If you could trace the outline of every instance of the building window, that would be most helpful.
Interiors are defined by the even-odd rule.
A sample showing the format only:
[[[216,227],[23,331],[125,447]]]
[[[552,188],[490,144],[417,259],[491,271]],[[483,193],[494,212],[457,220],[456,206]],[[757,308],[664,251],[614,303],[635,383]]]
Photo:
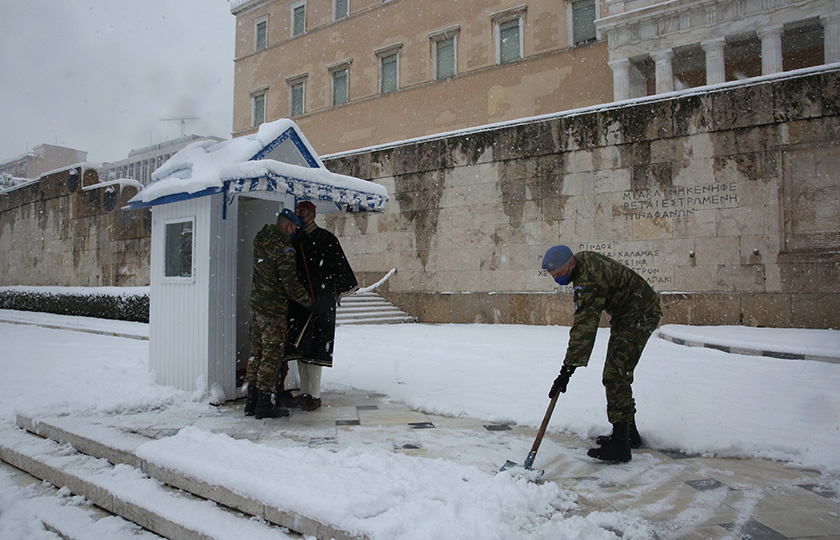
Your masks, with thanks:
[[[392,92],[398,90],[398,54],[393,54],[381,58],[381,86],[380,90],[382,94]]]
[[[349,69],[351,61],[349,59],[327,66],[330,72],[332,84],[332,106],[339,106],[347,103],[349,99]]]
[[[193,229],[194,221],[190,220],[174,222],[165,224],[165,232],[164,277],[189,278],[193,277],[193,258],[194,244]]]
[[[291,98],[290,105],[290,116],[301,116],[304,112],[305,90],[305,83],[302,81],[291,86],[290,91]]]
[[[348,70],[343,70],[332,72],[333,92],[332,106],[336,106],[346,104],[348,101]]]
[[[452,37],[436,42],[436,78],[439,79],[449,78],[455,75],[455,38]]]
[[[499,25],[499,63],[503,64],[515,61],[521,59],[520,44],[520,30],[519,19],[507,21]]]
[[[260,18],[255,21],[255,51],[258,51],[267,48],[267,33],[268,17],[266,16]]]
[[[490,16],[494,22],[496,38],[496,58],[498,64],[504,64],[516,61],[522,59],[523,39],[523,23],[526,10],[525,5],[510,9]]]
[[[267,87],[262,87],[251,91],[252,107],[252,127],[258,126],[266,121],[266,101]]]
[[[292,117],[304,115],[305,109],[305,92],[306,74],[296,76],[286,79],[286,81],[289,86],[289,116]]]
[[[375,51],[380,60],[380,93],[383,94],[394,92],[399,88],[399,52],[402,47],[401,43],[382,48]]]
[[[434,74],[434,79],[445,79],[456,75],[457,71],[457,39],[460,30],[460,26],[454,26],[449,28],[429,34],[432,43]]]
[[[291,34],[293,38],[304,33],[306,29],[306,0],[294,3],[291,6]]]
[[[334,21],[340,20],[349,16],[349,0],[334,0]]]
[[[567,19],[571,21],[569,30],[570,36],[570,46],[576,46],[597,40],[597,34],[595,21],[598,17],[598,3],[594,0],[580,0],[575,2],[567,4]]]

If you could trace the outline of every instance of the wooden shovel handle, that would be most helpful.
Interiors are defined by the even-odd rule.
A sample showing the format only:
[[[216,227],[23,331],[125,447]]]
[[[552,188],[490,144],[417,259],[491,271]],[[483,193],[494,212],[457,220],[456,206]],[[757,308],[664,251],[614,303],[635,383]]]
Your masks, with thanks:
[[[560,392],[557,392],[551,399],[543,420],[531,449],[531,454],[536,454],[537,451],[540,445],[557,402]]]

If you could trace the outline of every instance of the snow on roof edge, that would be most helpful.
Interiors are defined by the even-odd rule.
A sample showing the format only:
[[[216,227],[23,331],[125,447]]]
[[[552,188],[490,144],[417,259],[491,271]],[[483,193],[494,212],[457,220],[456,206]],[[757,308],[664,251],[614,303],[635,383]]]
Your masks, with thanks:
[[[325,168],[312,168],[271,160],[255,160],[229,165],[218,170],[219,185],[203,185],[204,189],[191,192],[183,191],[166,193],[147,200],[136,196],[129,201],[128,208],[135,209],[154,206],[222,193],[274,192],[285,193],[296,197],[327,201],[346,206],[350,211],[373,211],[382,212],[389,199],[386,188],[379,184],[365,180],[332,172]]]
[[[323,201],[328,201],[347,206],[357,210],[384,211],[384,206],[389,199],[386,187],[366,180],[331,172],[325,168],[310,168],[281,162],[274,160],[256,160],[232,166],[222,170],[220,175],[228,192],[267,191],[282,191],[275,182],[286,182],[285,192],[300,198],[308,198]],[[258,184],[262,180],[266,180],[265,184]]]

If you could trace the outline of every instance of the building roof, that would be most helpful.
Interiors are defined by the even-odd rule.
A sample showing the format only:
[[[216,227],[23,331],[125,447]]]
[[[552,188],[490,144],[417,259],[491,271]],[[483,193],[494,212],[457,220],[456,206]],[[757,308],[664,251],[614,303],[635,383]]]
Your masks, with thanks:
[[[294,122],[286,118],[261,125],[257,133],[227,141],[199,141],[184,147],[152,174],[152,182],[128,202],[131,209],[141,208],[215,194],[251,193],[255,195],[269,193],[293,195],[298,199],[308,199],[333,203],[332,210],[365,211],[383,211],[388,198],[387,191],[383,186],[362,179],[333,173],[327,170],[320,159]],[[319,204],[319,212],[329,210]]]

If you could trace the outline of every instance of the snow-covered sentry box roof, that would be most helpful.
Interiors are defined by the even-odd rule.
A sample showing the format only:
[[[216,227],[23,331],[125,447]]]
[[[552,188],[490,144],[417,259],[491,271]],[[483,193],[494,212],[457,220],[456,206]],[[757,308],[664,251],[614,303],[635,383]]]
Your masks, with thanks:
[[[317,200],[319,213],[340,210],[353,212],[366,211],[383,211],[388,198],[387,191],[383,186],[357,178],[333,173],[327,170],[295,123],[287,118],[262,125],[256,134],[221,142],[199,141],[183,148],[153,173],[151,183],[129,201],[129,208],[135,209],[221,193],[227,198],[229,194],[238,193],[291,195],[298,199]]]

